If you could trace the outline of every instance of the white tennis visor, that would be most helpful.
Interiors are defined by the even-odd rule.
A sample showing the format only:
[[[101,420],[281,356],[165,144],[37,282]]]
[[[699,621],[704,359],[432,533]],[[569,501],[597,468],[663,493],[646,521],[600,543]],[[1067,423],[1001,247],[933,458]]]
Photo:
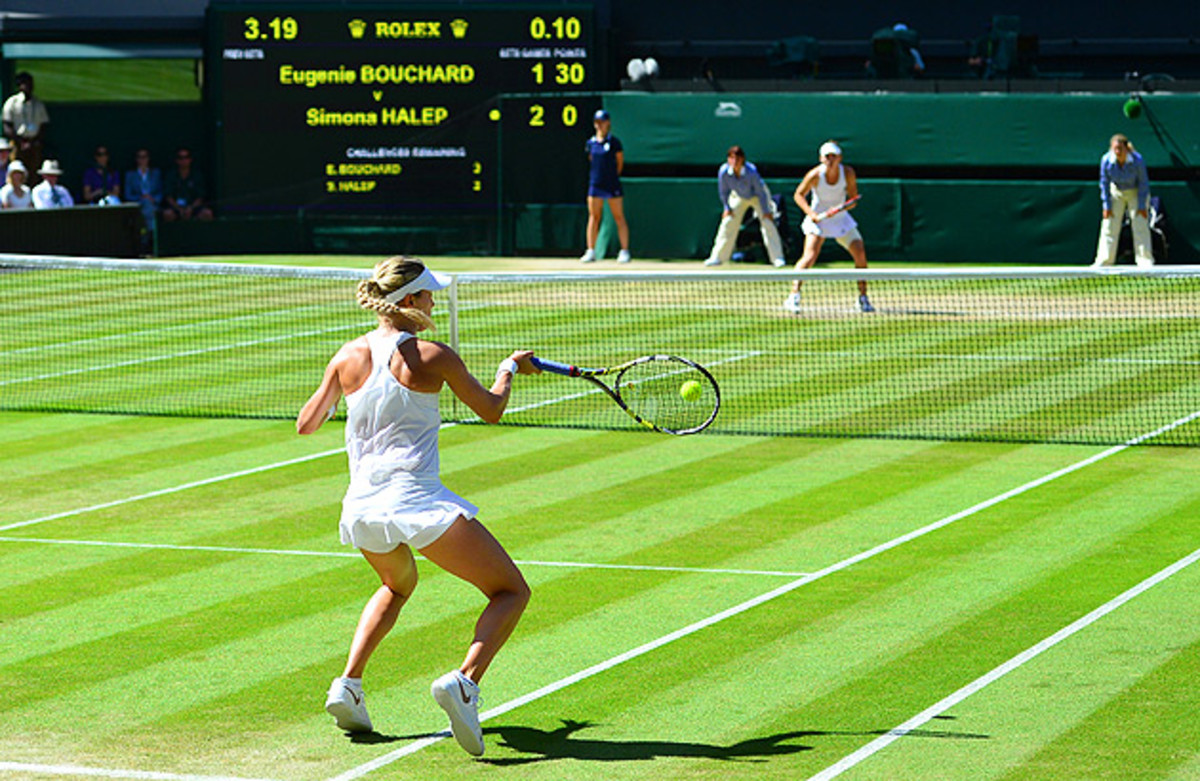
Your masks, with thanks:
[[[450,275],[438,273],[426,268],[419,276],[401,287],[385,296],[384,300],[389,303],[395,304],[411,293],[415,293],[424,290],[434,291],[442,289],[450,285],[452,280]]]

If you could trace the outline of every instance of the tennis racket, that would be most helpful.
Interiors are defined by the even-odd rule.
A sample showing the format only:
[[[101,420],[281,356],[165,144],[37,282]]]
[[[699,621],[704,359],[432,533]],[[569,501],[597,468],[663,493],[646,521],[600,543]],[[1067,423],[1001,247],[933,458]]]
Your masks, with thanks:
[[[637,422],[646,427],[659,432],[677,435],[699,433],[713,422],[720,408],[720,392],[716,381],[706,369],[693,361],[669,355],[650,355],[612,367],[590,369],[533,357],[532,364],[545,372],[584,379],[600,388]],[[602,381],[600,377],[612,378],[610,385]]]
[[[835,215],[846,209],[860,199],[862,195],[857,195],[838,205],[830,208],[818,213],[813,220],[819,222]]]

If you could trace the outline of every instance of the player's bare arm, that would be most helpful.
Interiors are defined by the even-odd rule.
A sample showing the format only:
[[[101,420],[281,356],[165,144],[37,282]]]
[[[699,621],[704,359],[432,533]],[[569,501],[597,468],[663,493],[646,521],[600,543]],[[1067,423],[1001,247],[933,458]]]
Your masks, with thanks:
[[[816,184],[817,176],[819,176],[819,168],[813,167],[805,176],[797,187],[794,193],[794,200],[798,207],[808,216],[816,216],[808,201],[807,195]]]
[[[501,419],[510,396],[513,376],[507,372],[498,372],[490,389],[484,387],[468,370],[458,354],[448,347],[439,343],[427,343],[440,348],[429,356],[431,368],[442,378],[455,394],[462,401],[485,422],[496,423]],[[510,356],[517,364],[519,373],[539,373],[529,360],[534,354],[530,351],[517,351]]]
[[[364,338],[360,337],[339,349],[327,366],[319,387],[305,404],[298,415],[296,425],[298,434],[311,434],[318,430],[325,421],[331,418],[342,395],[352,392],[364,383],[369,372],[369,349]],[[363,350],[366,350],[365,370],[360,364],[364,363]]]

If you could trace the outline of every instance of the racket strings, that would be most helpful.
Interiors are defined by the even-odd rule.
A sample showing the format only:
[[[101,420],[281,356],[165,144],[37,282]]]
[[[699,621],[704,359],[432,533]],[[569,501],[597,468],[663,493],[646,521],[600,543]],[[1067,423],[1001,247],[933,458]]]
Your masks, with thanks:
[[[638,417],[661,429],[672,432],[683,432],[699,428],[708,422],[717,410],[719,399],[717,388],[707,374],[683,362],[667,359],[657,359],[634,364],[622,371],[618,377],[617,391],[627,408]]]

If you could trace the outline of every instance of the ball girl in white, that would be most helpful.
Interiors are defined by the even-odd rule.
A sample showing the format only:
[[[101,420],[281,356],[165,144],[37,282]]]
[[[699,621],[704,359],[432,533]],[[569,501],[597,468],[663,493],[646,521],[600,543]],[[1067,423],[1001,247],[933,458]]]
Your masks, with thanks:
[[[824,142],[819,151],[821,164],[809,170],[794,193],[794,200],[806,216],[801,228],[806,237],[803,252],[796,265],[796,269],[807,269],[814,265],[826,238],[833,238],[850,253],[856,268],[867,268],[867,261],[863,239],[850,212],[854,205],[827,218],[821,218],[821,213],[831,208],[839,206],[858,196],[855,171],[842,163],[842,150],[834,140]],[[793,282],[792,294],[784,301],[784,309],[793,312],[800,312],[800,280]],[[866,280],[858,280],[859,304],[863,312],[874,312],[867,295]],[[813,196],[810,204],[808,196],[811,191]]]
[[[343,675],[332,680],[325,708],[346,731],[370,731],[373,726],[366,710],[361,681],[368,659],[390,628],[418,582],[413,549],[441,568],[475,585],[488,598],[461,666],[433,682],[431,693],[448,715],[455,739],[473,756],[483,755],[484,745],[478,718],[479,682],[494,657],[514,629],[531,594],[519,570],[499,542],[475,518],[478,508],[441,485],[439,474],[438,432],[440,425],[438,394],[444,385],[485,421],[497,423],[506,409],[515,373],[537,373],[529,351],[516,351],[499,366],[490,390],[474,378],[454,350],[443,344],[418,338],[417,333],[432,328],[433,293],[450,283],[415,259],[395,256],[376,265],[372,278],[357,285],[358,304],[379,314],[378,328],[343,345],[329,362],[320,385],[298,414],[298,433],[314,433],[333,414],[342,395],[347,401],[346,443],[351,482],[344,498],[340,524],[341,541],[358,548],[383,582],[362,611]]]

